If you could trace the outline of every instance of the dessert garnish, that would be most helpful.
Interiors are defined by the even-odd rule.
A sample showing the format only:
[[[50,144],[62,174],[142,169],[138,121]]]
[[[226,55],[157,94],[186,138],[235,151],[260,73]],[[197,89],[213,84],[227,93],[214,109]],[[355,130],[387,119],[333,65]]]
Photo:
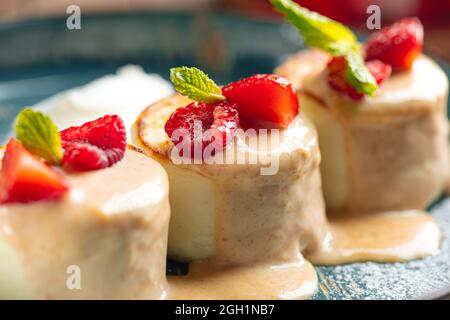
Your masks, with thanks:
[[[236,101],[239,115],[242,122],[248,124],[252,127],[263,128],[286,128],[293,119],[299,112],[298,100],[296,95],[289,80],[277,75],[271,74],[258,74],[232,83],[227,85],[222,88],[223,95],[230,101]]]
[[[220,87],[204,72],[194,67],[191,68],[183,66],[183,67],[172,68],[170,71],[170,79],[176,90],[181,94],[197,102],[211,103],[223,101],[226,99],[222,94]]]
[[[107,115],[98,119],[86,123],[80,126],[74,126],[61,131],[62,146],[64,150],[64,155],[62,161],[63,166],[75,171],[83,171],[96,170],[109,167],[123,159],[126,148],[126,131],[125,126],[121,118],[116,115]]]
[[[237,127],[239,119],[235,103],[227,102],[217,102],[213,103],[197,102],[193,102],[185,107],[179,108],[171,115],[165,126],[165,130],[176,146],[185,143],[189,143],[190,147],[191,153],[195,151],[195,144],[199,144],[198,150],[203,151],[207,146],[211,144],[212,152],[215,150],[223,150],[231,141],[233,134]],[[175,130],[184,130],[178,132],[181,134],[175,134]]]
[[[2,162],[2,166],[0,174],[0,203],[24,203],[45,200],[54,200],[60,198],[69,188],[62,175],[58,173],[26,149],[24,146],[14,139],[11,139],[6,147]]]
[[[126,133],[123,121],[117,115],[108,115],[77,127],[71,127],[60,132],[50,118],[40,112],[26,108],[18,115],[16,126],[17,140],[12,138],[7,145],[3,156],[0,177],[0,203],[24,203],[45,200],[52,200],[59,199],[70,187],[63,176],[52,167],[57,166],[76,171],[82,171],[95,170],[110,167],[123,158],[126,150]]]
[[[410,68],[413,61],[421,51],[423,39],[423,29],[418,18],[410,18],[402,20],[373,34],[363,48],[357,40],[356,35],[347,27],[318,13],[307,10],[291,0],[270,0],[276,9],[285,15],[288,21],[297,28],[308,46],[325,51],[333,56],[332,60],[328,66],[329,73],[328,80],[331,87],[355,100],[360,100],[366,95],[374,96],[383,80],[390,76],[390,69],[403,70]],[[337,57],[341,57],[337,62],[333,60]],[[338,71],[333,65],[339,65]]]
[[[366,60],[377,59],[391,65],[394,70],[405,70],[410,69],[415,58],[421,53],[423,44],[423,27],[419,19],[414,17],[415,18],[406,18],[398,21],[391,25],[384,28],[379,31],[372,34],[365,45]]]
[[[347,63],[345,74],[346,81],[359,93],[370,95],[374,95],[378,88],[376,81],[368,69],[365,65],[361,47],[357,40],[356,35],[347,27],[333,20],[302,7],[296,3],[290,0],[270,0],[276,9],[285,15],[287,19],[292,25],[298,29],[306,44],[311,47],[320,49],[327,52],[333,56],[343,56]]]
[[[239,121],[236,103],[229,101],[223,96],[220,87],[202,71],[196,68],[179,67],[170,69],[170,78],[177,92],[195,101],[184,107],[181,107],[175,110],[165,124],[165,131],[175,145],[182,148],[181,153],[184,153],[187,145],[190,150],[190,157],[203,158],[203,152],[208,145],[213,155],[216,150],[222,150],[231,143],[233,135],[238,125]]]
[[[42,158],[47,164],[54,165],[59,165],[62,159],[63,151],[62,153],[61,139],[57,127],[49,117],[40,112],[36,112],[29,108],[25,108],[18,115],[15,129],[16,131],[17,138],[23,146],[36,156]]]
[[[39,112],[35,112],[28,108],[26,108],[18,115],[16,125],[17,140],[11,139],[7,145],[3,155],[2,164],[0,175],[0,203],[23,203],[44,200],[52,200],[60,198],[68,189],[68,185],[63,176],[51,168],[51,165],[57,165],[61,164],[62,154],[61,139],[57,128],[50,118]]]
[[[270,74],[260,74],[226,85],[222,89],[202,71],[196,68],[181,67],[171,69],[170,79],[179,93],[195,101],[187,106],[179,108],[173,113],[166,123],[165,130],[175,145],[188,142],[192,147],[199,145],[202,151],[209,145],[215,150],[221,150],[231,143],[233,135],[238,126],[239,122],[243,122],[247,127],[260,128],[286,128],[292,120],[298,113],[298,101],[290,82],[281,76]],[[184,130],[185,134],[181,134],[177,129]],[[196,121],[200,125],[195,125]]]
[[[330,86],[334,89],[338,91],[342,92],[349,97],[354,100],[360,100],[364,98],[364,94],[359,92],[346,80],[346,76],[345,74],[347,66],[347,60],[342,56],[332,57],[327,66],[328,72],[327,79]],[[367,62],[366,61],[366,66],[371,73],[375,80],[379,86],[384,80],[390,76],[392,69],[390,65],[384,63],[379,60],[372,60]]]

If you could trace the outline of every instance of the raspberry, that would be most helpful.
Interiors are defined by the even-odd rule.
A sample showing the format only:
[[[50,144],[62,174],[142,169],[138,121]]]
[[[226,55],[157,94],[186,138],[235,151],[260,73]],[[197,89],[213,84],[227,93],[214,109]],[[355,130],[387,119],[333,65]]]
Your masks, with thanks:
[[[195,154],[196,144],[200,147],[203,155],[203,151],[208,145],[212,144],[212,154],[225,148],[232,140],[233,135],[238,126],[239,120],[235,103],[228,102],[210,103],[193,102],[185,107],[178,108],[172,114],[165,125],[165,130],[175,145],[178,145],[182,148],[186,146],[185,143],[188,143],[191,151],[191,157],[198,156]]]
[[[364,94],[360,93],[353,87],[348,83],[345,76],[345,72],[347,65],[345,58],[341,56],[331,58],[327,66],[328,72],[328,82],[331,87],[337,91],[342,92],[352,99],[357,101],[362,99],[364,96]],[[366,62],[366,66],[372,74],[379,85],[387,78],[391,75],[391,69],[390,65],[384,63],[378,60],[374,60]]]
[[[406,18],[386,27],[371,35],[371,36],[366,43],[365,48],[366,60],[372,60],[377,59],[392,66],[396,70],[405,70],[411,68],[414,60],[422,50],[423,42],[423,26],[418,18]]]
[[[121,118],[116,115],[107,115],[96,120],[89,122],[77,127],[71,127],[60,132],[64,150],[63,165],[75,171],[85,171],[101,169],[112,166],[123,158],[126,150],[126,133],[125,126]]]
[[[346,68],[347,64],[346,60],[344,56],[335,56],[337,57],[333,57],[328,63],[327,67],[328,71],[330,74],[341,73]]]
[[[372,60],[366,62],[366,66],[370,72],[371,72],[377,83],[379,85],[386,79],[391,75],[392,69],[390,65],[384,63],[379,60]]]
[[[86,171],[95,170],[108,167],[109,165],[108,159],[105,151],[95,146],[88,143],[72,142],[64,142],[64,150],[63,163],[68,166],[73,170],[78,171]]]

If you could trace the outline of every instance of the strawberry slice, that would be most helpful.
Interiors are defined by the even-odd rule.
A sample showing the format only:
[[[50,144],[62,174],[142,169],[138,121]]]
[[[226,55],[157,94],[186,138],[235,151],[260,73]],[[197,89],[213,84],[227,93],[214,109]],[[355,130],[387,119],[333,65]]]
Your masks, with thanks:
[[[237,103],[237,108],[241,122],[245,122],[246,125],[258,128],[286,128],[293,119],[299,113],[299,106],[297,97],[289,80],[277,75],[269,74],[259,74],[227,85],[222,88],[222,94],[229,100]]]
[[[416,57],[421,53],[423,44],[423,26],[418,18],[406,18],[386,27],[371,35],[365,46],[366,56],[366,60],[372,60],[377,59],[392,66],[396,70],[405,70],[410,69]]]
[[[355,88],[350,85],[346,79],[345,73],[346,73],[347,62],[343,56],[338,56],[331,59],[327,66],[328,72],[328,82],[331,87],[337,91],[342,92],[350,98],[357,101],[363,99],[364,95],[363,93],[359,93]],[[379,85],[386,79],[391,75],[391,69],[390,65],[384,63],[378,60],[374,60],[366,62],[366,66],[371,73],[374,77],[378,85]]]
[[[196,149],[201,150],[201,156],[203,159],[203,152],[206,147],[211,144],[212,154],[225,148],[230,144],[239,122],[238,114],[235,103],[225,101],[217,103],[208,103],[194,102],[184,107],[176,109],[165,124],[165,131],[171,139],[180,149],[187,146],[184,144],[188,142],[191,153],[190,157],[198,157],[199,155],[195,153]]]
[[[126,133],[125,126],[121,118],[116,115],[107,115],[98,119],[86,123],[81,126],[71,127],[60,132],[64,153],[62,164],[71,169],[77,171],[84,171],[95,170],[109,167],[123,159],[126,148]]]
[[[45,200],[54,200],[59,198],[68,190],[68,186],[63,177],[30,153],[20,143],[12,138],[7,145],[3,158],[0,176],[0,203],[24,203]]]

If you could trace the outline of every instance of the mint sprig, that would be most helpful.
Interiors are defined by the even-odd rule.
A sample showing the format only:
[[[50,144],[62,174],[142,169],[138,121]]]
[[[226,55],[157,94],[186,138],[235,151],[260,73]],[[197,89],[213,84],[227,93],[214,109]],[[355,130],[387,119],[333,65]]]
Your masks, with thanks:
[[[333,55],[342,55],[348,52],[358,46],[357,38],[351,30],[345,26],[333,20],[302,7],[296,3],[289,0],[270,0],[278,11],[284,14],[289,22],[297,28],[308,46],[321,49],[328,52]]]
[[[377,91],[378,85],[370,72],[366,67],[360,51],[360,45],[355,34],[347,27],[331,19],[302,7],[296,3],[290,0],[270,0],[271,2],[278,11],[284,14],[287,20],[298,29],[306,44],[310,47],[317,48],[325,51],[334,56],[345,56],[347,63],[347,68],[346,77],[351,86],[361,93],[372,95]]]
[[[17,138],[25,148],[34,154],[42,158],[49,164],[56,165],[60,164],[62,157],[62,152],[61,139],[57,127],[49,117],[37,111],[33,111],[31,108],[26,108],[20,112],[17,118],[16,127],[16,132]]]
[[[181,94],[195,101],[209,103],[217,102],[225,100],[225,98],[222,94],[221,90],[212,79],[211,79],[202,71],[194,67],[190,68],[182,66],[184,67],[179,67],[170,69],[170,79],[177,91]]]
[[[345,56],[347,63],[346,78],[350,85],[356,89],[360,93],[364,93],[370,95],[374,95],[378,88],[378,84],[369,70],[365,66],[364,60],[361,55],[355,52],[351,51]]]

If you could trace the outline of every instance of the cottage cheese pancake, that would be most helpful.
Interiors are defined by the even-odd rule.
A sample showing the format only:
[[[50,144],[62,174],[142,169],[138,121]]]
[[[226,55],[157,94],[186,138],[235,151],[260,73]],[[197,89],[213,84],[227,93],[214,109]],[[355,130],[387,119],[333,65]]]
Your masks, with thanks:
[[[259,298],[306,298],[314,293],[317,281],[313,268],[300,254],[301,250],[319,248],[327,229],[320,183],[319,167],[320,157],[315,130],[308,119],[297,116],[286,129],[280,130],[279,139],[258,147],[259,132],[247,135],[242,132],[236,135],[233,145],[223,151],[223,159],[237,159],[242,157],[248,161],[251,156],[260,155],[255,163],[193,164],[175,164],[170,157],[173,145],[161,127],[176,108],[188,104],[188,100],[177,95],[151,106],[142,113],[135,126],[135,141],[164,166],[168,173],[171,186],[170,196],[172,213],[169,232],[169,256],[178,260],[192,261],[188,277],[170,277],[171,296],[175,298],[209,298],[236,298],[257,297],[249,289],[254,285],[261,289]],[[261,170],[276,160],[279,169],[274,174],[262,175]],[[241,283],[245,277],[249,281],[248,290],[242,289]]]
[[[330,56],[318,51],[306,51],[288,59],[277,71],[290,79],[297,85],[299,98],[303,104],[304,112],[308,114],[318,128],[322,157],[321,167],[326,204],[329,209],[358,213],[404,209],[423,209],[442,192],[448,178],[448,122],[446,112],[448,89],[448,81],[442,70],[426,56],[421,56],[415,60],[411,70],[395,74],[384,82],[374,97],[366,97],[363,101],[354,102],[331,89],[326,80],[325,66]]]
[[[6,298],[75,299],[158,299],[164,297],[166,289],[165,267],[167,232],[170,213],[169,209],[167,176],[161,167],[155,162],[139,152],[132,150],[128,150],[123,160],[111,168],[85,173],[69,173],[65,174],[71,186],[69,194],[59,201],[22,204],[10,204],[0,206],[0,227],[1,234],[0,249],[0,270],[13,270],[12,274],[0,271],[0,295]],[[77,266],[81,272],[81,290],[68,290],[67,280],[70,275],[66,272],[70,266]]]

